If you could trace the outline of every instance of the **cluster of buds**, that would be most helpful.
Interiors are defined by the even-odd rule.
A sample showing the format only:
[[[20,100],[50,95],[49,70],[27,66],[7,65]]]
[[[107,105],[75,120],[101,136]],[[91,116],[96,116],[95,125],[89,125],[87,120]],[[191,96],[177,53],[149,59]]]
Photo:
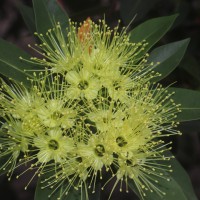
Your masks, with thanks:
[[[44,188],[52,188],[51,196],[61,185],[65,185],[62,190],[59,199],[68,194],[71,188],[83,191],[88,200],[88,191],[95,192],[95,185],[103,179],[102,190],[110,181],[114,182],[110,197],[119,182],[121,191],[123,182],[126,186],[127,193],[129,180],[134,182],[142,198],[146,195],[146,191],[155,192],[159,195],[165,195],[157,186],[157,177],[168,180],[164,173],[172,171],[167,161],[172,157],[165,155],[165,151],[171,149],[170,142],[164,143],[162,137],[179,134],[177,130],[176,114],[180,112],[179,105],[175,104],[172,98],[173,93],[169,93],[160,84],[152,83],[152,79],[160,74],[153,72],[154,63],[148,63],[148,53],[143,53],[147,44],[144,40],[139,43],[131,43],[125,28],[120,31],[118,26],[113,31],[107,26],[104,20],[100,20],[98,25],[88,18],[83,24],[78,25],[70,21],[68,29],[64,32],[58,23],[44,35],[36,33],[42,44],[30,47],[42,55],[42,58],[33,57],[27,62],[32,62],[42,66],[39,73],[34,72],[34,78],[30,80],[30,88],[26,88],[23,84],[19,84],[12,80],[8,83],[1,79],[0,98],[0,110],[2,117],[0,139],[0,159],[6,159],[0,170],[5,170],[10,180],[15,169],[26,164],[27,170],[16,176],[18,178],[29,170],[34,170],[34,175],[25,187],[26,188],[35,176],[46,176],[42,182]],[[158,162],[167,160],[163,165]]]

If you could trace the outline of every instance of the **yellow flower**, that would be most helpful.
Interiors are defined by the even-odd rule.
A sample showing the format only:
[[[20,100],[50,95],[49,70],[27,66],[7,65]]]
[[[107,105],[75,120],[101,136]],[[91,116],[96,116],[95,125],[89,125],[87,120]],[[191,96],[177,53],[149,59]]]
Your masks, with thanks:
[[[127,154],[127,156],[119,156],[118,161],[118,169],[116,173],[116,181],[113,187],[113,191],[116,186],[119,182],[125,182],[126,186],[126,192],[128,192],[128,180],[132,180],[136,186],[143,200],[146,195],[147,197],[146,191],[155,192],[161,197],[166,194],[161,190],[159,188],[157,178],[161,178],[169,182],[169,178],[164,174],[167,172],[172,172],[171,166],[166,163],[174,157],[163,156],[163,153],[172,148],[166,148],[166,145],[170,145],[170,143],[164,145],[164,141],[159,141],[154,141],[148,142],[143,146],[142,146],[136,151],[131,154]],[[160,163],[160,161],[166,161],[166,162]],[[120,187],[120,191],[122,191],[122,187]]]
[[[130,77],[126,75],[121,75],[119,71],[118,73],[114,72],[116,73],[112,75],[112,76],[104,78],[102,78],[103,82],[103,86],[108,89],[108,93],[111,98],[116,101],[119,100],[122,102],[126,102],[133,88],[137,83],[134,83]]]
[[[57,163],[59,163],[66,159],[68,157],[68,153],[72,152],[74,148],[74,144],[72,139],[66,136],[63,136],[63,132],[59,129],[51,129],[53,130],[49,130],[46,134],[40,135],[39,135],[33,140],[34,146],[36,146],[39,150],[39,152],[37,154],[38,161],[41,163],[47,163],[52,160],[53,160]]]
[[[64,34],[62,31],[59,22],[53,29],[49,29],[47,33],[45,35],[36,33],[34,34],[40,39],[41,43],[42,44],[36,45],[38,44],[34,45],[37,47],[28,46],[30,47],[43,56],[44,58],[41,59],[36,57],[32,57],[30,62],[33,62],[38,64],[42,66],[43,67],[47,67],[47,66],[51,67],[53,72],[58,73],[67,71],[76,68],[80,64],[82,52],[82,45],[79,41],[77,37],[77,31],[75,26],[73,22],[69,22],[70,26],[66,31]],[[23,60],[22,56],[19,58]]]
[[[25,118],[30,118],[30,119],[35,117],[35,110],[44,102],[40,95],[35,91],[34,87],[30,93],[25,87],[25,86],[19,84],[14,81],[11,82],[10,86],[7,84],[1,79],[1,84],[0,95],[1,99],[0,104],[2,107],[4,115],[5,114],[9,113],[10,115],[11,113],[14,118],[21,119],[27,117]]]
[[[84,97],[89,100],[96,98],[99,90],[101,89],[101,85],[99,83],[98,79],[93,76],[90,72],[83,68],[79,71],[69,71],[66,76],[66,80],[69,84],[69,85],[66,90],[66,92],[69,98],[74,99],[82,98]]]
[[[17,168],[17,164],[19,160],[20,156],[20,152],[26,154],[28,151],[28,145],[30,144],[29,137],[28,138],[26,132],[23,128],[21,123],[11,118],[8,125],[8,123],[4,123],[1,128],[0,131],[0,158],[6,161],[5,162],[5,163],[1,165],[0,170],[2,170],[7,171],[7,175],[9,180],[10,180],[14,170]]]
[[[69,22],[69,26],[66,31],[62,31],[59,23],[57,24],[44,35],[35,33],[40,38],[41,44],[37,45],[38,49],[32,48],[43,56],[43,58],[32,58],[32,62],[39,64],[45,68],[48,67],[52,73],[60,73],[65,79],[67,83],[66,92],[67,97],[71,99],[82,99],[84,98],[89,101],[96,99],[98,95],[107,92],[112,100],[125,102],[136,93],[135,88],[146,83],[151,79],[160,74],[153,72],[153,63],[147,64],[147,60],[148,54],[142,53],[144,50],[147,43],[143,41],[136,43],[131,42],[125,28],[120,29],[119,25],[112,30],[107,25],[104,20],[99,20],[99,24],[94,23],[89,17],[88,19],[79,25],[70,21]]]
[[[62,31],[61,28],[60,23],[58,23],[44,35],[43,34],[35,33],[42,43],[33,47],[28,45],[44,57],[42,58],[33,57],[27,62],[32,62],[41,65],[41,72],[46,67],[50,67],[51,72],[65,74],[69,72],[74,73],[83,68],[87,71],[94,77],[98,77],[102,85],[115,75],[122,75],[121,81],[125,83],[121,84],[126,85],[130,78],[136,82],[143,83],[158,75],[152,71],[152,63],[146,65],[148,54],[142,53],[146,47],[147,43],[143,41],[136,43],[129,42],[129,36],[126,32],[126,28],[124,28],[120,31],[119,25],[112,30],[107,25],[104,20],[99,20],[99,24],[95,23],[89,18],[78,26],[76,23],[69,21],[69,26],[66,31]],[[27,60],[20,57],[23,60]]]
[[[170,157],[164,156],[164,152],[172,148],[166,146],[170,146],[171,142],[166,144],[160,138],[164,136],[168,136],[181,133],[177,130],[176,131],[177,124],[174,120],[176,117],[176,113],[180,112],[179,105],[175,104],[171,98],[174,93],[169,93],[159,85],[150,86],[150,84],[146,84],[141,86],[129,102],[126,106],[119,106],[120,104],[116,104],[116,110],[122,108],[125,116],[122,120],[121,126],[115,126],[111,123],[107,121],[107,125],[111,127],[104,132],[105,141],[109,141],[110,147],[118,159],[117,162],[117,171],[115,175],[117,179],[110,194],[110,197],[118,182],[125,182],[127,189],[128,187],[128,179],[133,180],[142,198],[146,195],[146,190],[157,193],[161,196],[165,194],[157,187],[157,182],[152,181],[152,177],[160,177],[167,180],[169,179],[164,174],[165,171],[171,171],[170,167],[168,166],[167,161],[160,165],[158,161],[170,160]],[[114,111],[110,108],[110,114]]]
[[[98,135],[93,135],[88,137],[88,141],[85,143],[87,144],[83,143],[78,144],[78,148],[77,151],[79,156],[85,161],[83,162],[89,166],[95,173],[102,170],[103,166],[107,166],[106,167],[111,165],[113,161],[113,157],[112,152],[109,147],[106,143],[104,139],[101,135],[97,136]]]
[[[121,127],[113,127],[111,126],[109,130],[107,130],[106,136],[110,142],[110,145],[112,149],[112,151],[120,156],[134,156],[134,153],[138,151],[141,147],[147,144],[152,138],[152,134],[150,129],[143,124],[142,123],[138,123],[134,121],[130,120],[124,120],[124,122]]]
[[[74,109],[67,106],[66,108],[66,103],[64,100],[50,99],[46,101],[44,105],[39,107],[36,112],[39,118],[44,125],[44,126],[51,127],[57,127],[61,126],[61,127],[66,129],[72,127],[74,123],[77,113]]]
[[[88,186],[89,190],[91,187],[93,194],[95,191],[96,185],[96,181],[98,181],[98,176],[100,179],[104,179],[102,174],[104,167],[107,171],[111,169],[111,166],[115,160],[113,153],[110,147],[108,142],[105,139],[103,135],[91,135],[86,137],[84,142],[80,142],[77,147],[77,153],[80,157],[81,158],[80,167],[81,177],[85,177],[87,179],[85,180],[81,180],[81,182],[87,181],[88,182]]]
[[[127,119],[127,115],[124,109],[125,109],[126,106],[122,104],[118,104],[114,101],[111,101],[109,102],[108,98],[100,98],[102,99],[95,103],[97,104],[91,102],[88,106],[86,113],[86,114],[89,119],[90,120],[95,123],[95,126],[99,131],[104,132],[111,130],[114,130],[111,128],[115,128],[114,129],[123,125],[124,121],[123,121],[126,117]]]
[[[74,154],[71,154],[66,160],[62,162],[57,166],[56,165],[55,171],[47,171],[45,175],[49,178],[43,181],[43,184],[42,189],[49,187],[50,187],[52,191],[48,196],[50,198],[57,190],[61,185],[63,185],[63,189],[60,193],[58,200],[62,199],[63,198],[69,194],[71,188],[73,188],[76,190],[81,190],[81,197],[86,196],[86,199],[90,199],[88,197],[88,193],[87,189],[88,187],[86,182],[88,177],[88,173],[87,168],[89,168],[83,164],[85,163],[82,163],[82,158],[75,154],[76,150],[76,149],[73,150]],[[85,192],[82,191],[86,190],[85,191]]]
[[[176,117],[177,117],[177,113],[181,112],[180,107],[180,105],[175,103],[173,100],[173,94],[175,93],[168,93],[167,89],[163,88],[160,84],[151,84],[149,83],[144,85],[139,88],[138,89],[137,93],[135,93],[133,98],[129,100],[128,107],[130,120],[136,121],[137,123],[141,123],[145,126],[149,128],[154,135],[158,134],[162,134],[162,136],[166,135],[167,136],[175,134],[180,134],[180,131],[174,130],[177,126],[180,123],[175,121]]]
[[[178,123],[174,121],[179,110],[179,106],[172,101],[173,93],[169,93],[159,84],[152,84],[149,80],[159,75],[153,71],[153,63],[147,63],[148,54],[142,52],[147,44],[144,40],[138,43],[131,43],[124,27],[120,32],[118,26],[112,30],[107,26],[104,20],[100,20],[98,26],[89,18],[79,26],[71,22],[66,32],[62,31],[59,23],[45,35],[35,33],[40,38],[41,44],[34,48],[44,58],[31,58],[31,62],[37,63],[43,67],[38,78],[35,73],[29,89],[12,81],[9,87],[3,80],[0,92],[0,111],[5,122],[3,126],[7,128],[8,135],[0,135],[2,152],[2,156],[11,155],[3,168],[12,162],[11,173],[15,167],[20,151],[23,155],[20,164],[29,161],[33,163],[28,169],[37,169],[33,176],[44,174],[48,176],[44,181],[43,188],[48,187],[53,188],[51,195],[62,185],[68,182],[65,189],[60,193],[60,198],[68,194],[71,188],[86,190],[86,199],[88,200],[88,189],[92,188],[92,192],[95,192],[96,183],[105,177],[107,181],[102,188],[115,177],[115,182],[109,198],[119,182],[121,182],[120,190],[122,190],[122,182],[124,182],[128,193],[128,179],[134,182],[143,199],[147,190],[154,192],[161,196],[165,194],[157,186],[156,176],[168,180],[163,173],[171,170],[167,163],[159,164],[158,161],[170,160],[170,157],[164,156],[164,152],[170,149],[170,143],[165,144],[161,137],[181,133],[176,130]],[[107,177],[107,171],[111,171],[111,177]]]
[[[2,140],[2,155],[5,159],[5,162],[2,168],[12,165],[10,173],[14,170],[15,166],[23,165],[28,162],[32,162],[31,166],[21,174],[16,177],[19,177],[30,169],[37,168],[37,169],[33,176],[40,175],[49,161],[54,160],[54,165],[51,164],[53,167],[67,157],[66,152],[70,151],[70,147],[72,147],[72,139],[67,136],[71,133],[69,129],[73,126],[77,116],[77,106],[76,101],[70,101],[64,92],[64,89],[66,85],[58,76],[48,76],[44,73],[41,73],[39,77],[35,76],[34,80],[30,80],[32,86],[28,89],[24,86],[13,81],[11,81],[9,86],[3,81],[1,80],[2,83],[0,93],[0,109],[2,113],[2,127],[6,127],[7,131],[7,135],[0,135],[0,140]],[[57,148],[57,151],[53,151],[53,148]],[[55,146],[60,142],[60,146]],[[52,141],[48,139],[52,137]],[[21,154],[20,159],[17,158]],[[5,157],[10,154],[10,157]],[[57,129],[50,129],[55,127]]]

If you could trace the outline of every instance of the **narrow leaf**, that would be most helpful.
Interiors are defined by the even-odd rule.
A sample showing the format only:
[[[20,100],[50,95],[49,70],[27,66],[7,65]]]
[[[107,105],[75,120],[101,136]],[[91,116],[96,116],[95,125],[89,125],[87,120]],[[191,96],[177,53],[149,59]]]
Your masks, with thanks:
[[[68,17],[67,15],[57,2],[56,0],[33,0],[34,13],[35,13],[36,28],[38,33],[46,33],[47,31],[55,26],[56,22],[60,22],[61,26],[61,27],[66,28],[68,25]]]
[[[67,14],[63,8],[62,8],[60,4],[58,4],[58,0],[46,0],[47,4],[47,6],[49,13],[55,17],[56,22],[60,22],[62,28],[65,29],[67,29],[65,28],[69,25],[68,22],[69,18]]]
[[[174,91],[175,93],[172,97],[176,103],[181,104],[181,108],[182,112],[178,114],[177,119],[177,121],[187,121],[200,119],[200,92],[192,90],[180,88],[168,88],[169,92],[170,92]]]
[[[147,51],[157,42],[161,39],[170,28],[174,22],[178,15],[176,13],[176,15],[161,17],[148,20],[143,23],[139,25],[130,32],[131,36],[130,35],[130,40],[133,42],[140,42],[144,40],[146,40],[146,41],[148,44],[145,49],[145,51]]]
[[[172,167],[173,171],[171,175],[172,179],[178,183],[187,200],[197,200],[197,198],[194,192],[194,190],[190,179],[186,171],[185,170],[178,161],[174,158],[169,161],[171,163],[169,163]],[[167,152],[170,157],[171,153],[169,151]],[[176,193],[176,191],[173,192]],[[167,198],[165,199],[170,199],[168,198]],[[176,198],[175,200],[177,200]]]
[[[49,188],[49,187],[43,189],[41,188],[45,185],[40,182],[45,179],[42,178],[45,176],[43,176],[39,178],[37,184],[35,192],[34,200],[45,200],[43,199],[56,200],[59,196],[60,198],[60,193],[62,190],[62,188],[57,189],[52,195],[51,194],[53,191],[54,190]],[[50,195],[52,196],[50,198],[49,194]]]
[[[27,26],[32,33],[34,33],[36,30],[35,21],[33,8],[30,7],[25,5],[21,4],[19,7],[20,12]]]
[[[164,78],[168,75],[177,67],[184,55],[190,40],[191,39],[184,39],[184,40],[167,44],[159,47],[155,49],[151,52],[149,57],[148,60],[149,63],[153,62],[154,64],[154,71],[158,72],[162,75],[161,76],[154,78],[153,81],[158,81]],[[160,62],[159,63],[159,64],[156,63]]]
[[[28,71],[25,72],[25,70],[30,70],[37,69],[36,66],[30,65],[32,64],[27,64],[26,62],[22,62],[19,58],[21,56],[24,58],[29,59],[30,57],[30,55],[25,52],[14,45],[4,40],[0,39],[0,72],[4,75],[15,80],[19,82],[23,82],[27,84],[30,83],[27,81],[27,77],[31,78],[32,77],[32,73]]]
[[[49,29],[53,27],[53,22],[49,12],[47,8],[46,4],[44,0],[33,0],[33,5],[35,17],[36,27],[37,32],[42,33],[46,33],[48,30]]]

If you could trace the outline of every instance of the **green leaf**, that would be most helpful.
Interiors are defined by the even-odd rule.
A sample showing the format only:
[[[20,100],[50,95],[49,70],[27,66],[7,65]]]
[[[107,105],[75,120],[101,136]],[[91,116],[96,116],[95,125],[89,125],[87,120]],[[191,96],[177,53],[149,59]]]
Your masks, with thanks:
[[[27,86],[29,82],[28,80],[27,82],[27,77],[31,78],[32,76],[32,72],[24,71],[25,70],[30,70],[37,69],[36,66],[30,64],[26,62],[22,62],[19,58],[21,56],[26,59],[30,59],[30,55],[25,52],[14,45],[2,39],[0,39],[0,52],[1,50],[0,59],[0,73],[7,77],[11,78],[19,82],[24,82]]]
[[[52,28],[53,27],[53,23],[52,18],[47,8],[46,2],[43,0],[33,0],[33,5],[35,17],[36,27],[37,32],[40,33],[46,33],[48,29]]]
[[[36,27],[38,33],[46,33],[47,31],[55,26],[55,23],[60,22],[62,28],[65,29],[68,25],[68,17],[67,15],[57,2],[56,0],[33,0],[33,6],[35,15]]]
[[[183,192],[187,200],[198,200],[194,192],[194,190],[190,179],[186,171],[185,170],[178,161],[174,158],[175,159],[171,159],[169,164],[172,165],[173,173],[172,171],[171,177],[172,181],[174,181],[179,185],[179,189]],[[170,157],[171,153],[169,151],[167,152]],[[167,198],[165,199],[169,199],[171,198]],[[173,192],[176,193],[176,191]],[[175,199],[176,200],[179,198]],[[168,197],[167,195],[166,197]],[[169,183],[170,185],[170,182]]]
[[[167,180],[160,177],[156,177],[149,174],[149,176],[152,176],[153,180],[158,180],[158,184],[156,186],[158,189],[167,194],[162,196],[160,196],[155,192],[152,193],[148,191],[145,192],[147,196],[143,199],[148,200],[153,200],[157,199],[168,200],[175,200],[179,199],[184,200],[197,200],[197,198],[195,194],[190,180],[188,176],[188,175],[183,168],[175,158],[173,159],[168,160],[170,161],[165,161],[165,164],[171,165],[173,170],[172,174],[171,172],[167,173],[167,171],[164,176],[165,176],[171,180],[167,182]],[[133,181],[129,180],[128,184],[131,189],[139,196],[138,193],[139,193]],[[172,155],[169,151],[164,155],[166,156],[170,156]],[[163,163],[158,162],[162,165]]]
[[[159,47],[155,49],[151,52],[149,57],[148,60],[149,63],[153,62],[154,64],[154,71],[158,72],[162,75],[161,76],[154,78],[153,81],[158,81],[164,78],[168,75],[177,67],[184,55],[190,40],[191,39],[185,39],[180,41],[167,44]],[[159,64],[156,63],[160,62],[159,63]]]
[[[171,27],[178,15],[176,14],[174,15],[156,18],[148,20],[143,23],[139,25],[130,32],[131,36],[130,37],[130,41],[135,43],[140,42],[144,40],[146,40],[146,41],[148,44],[145,49],[145,51],[148,51],[154,44],[160,40]]]
[[[200,92],[192,90],[180,88],[174,88],[172,87],[167,90],[170,92],[174,91],[176,93],[171,97],[174,99],[175,103],[181,104],[181,108],[182,112],[177,115],[177,121],[187,121],[200,119]]]
[[[57,199],[60,195],[61,192],[62,194],[62,188],[57,189],[55,192],[56,193],[53,193],[51,197],[48,198],[48,196],[52,193],[53,189],[51,189],[48,187],[44,189],[40,189],[45,186],[44,185],[44,184],[41,183],[42,180],[44,180],[45,176],[41,176],[38,180],[35,192],[34,200],[42,200],[46,199],[53,200],[57,200]]]
[[[34,33],[36,30],[35,21],[33,8],[30,7],[25,5],[21,4],[19,7],[20,12],[26,24],[30,31]]]
[[[61,6],[61,5],[58,4],[58,0],[46,0],[47,4],[47,7],[49,11],[50,15],[52,15],[53,13],[54,19],[58,22],[60,22],[61,26],[62,27],[64,28],[62,29],[66,29],[66,28],[69,24],[68,25],[69,21],[68,22],[69,18],[66,12]]]
[[[120,2],[120,16],[121,14],[123,21],[126,23],[124,24],[128,24],[130,23],[133,18],[135,22],[143,18],[155,5],[159,0],[151,0],[151,2],[149,5],[149,0],[124,0]]]

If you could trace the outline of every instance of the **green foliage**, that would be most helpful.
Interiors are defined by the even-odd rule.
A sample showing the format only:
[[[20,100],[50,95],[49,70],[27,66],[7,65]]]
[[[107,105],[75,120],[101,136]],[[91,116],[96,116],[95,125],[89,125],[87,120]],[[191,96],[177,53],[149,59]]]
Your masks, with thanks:
[[[175,93],[172,98],[173,98],[175,102],[181,104],[181,108],[182,112],[178,114],[177,121],[187,121],[200,119],[200,92],[187,89],[179,88],[169,88],[170,93],[171,92],[175,92]]]
[[[47,177],[44,175],[42,176],[38,179],[38,181],[35,193],[34,200],[42,200],[47,199],[50,194],[51,196],[51,192],[52,193],[54,189],[50,189],[49,187],[43,189],[41,188],[45,185],[41,183],[43,182],[41,181],[45,181],[43,180]],[[49,200],[57,199],[61,195],[62,191],[63,188],[61,187],[55,191],[52,195],[53,196],[49,197]]]
[[[55,0],[33,0],[34,9],[24,5],[20,5],[20,10],[23,17],[26,23],[30,30],[34,32],[36,29],[40,33],[45,33],[48,29],[53,27],[58,20],[62,27],[66,28],[68,24],[68,16],[57,3]],[[1,51],[0,58],[0,69],[2,74],[19,82],[24,82],[25,85],[29,85],[29,81],[27,81],[27,77],[32,78],[32,71],[37,70],[38,66],[28,63],[19,59],[19,57],[29,60],[31,56],[29,54],[18,48],[14,45],[7,42],[1,39],[0,40],[0,47]]]
[[[35,17],[36,29],[38,33],[45,33],[50,29],[54,27],[55,23],[60,22],[62,28],[65,29],[68,25],[68,17],[66,13],[64,11],[58,4],[56,0],[33,0],[33,5]]]
[[[185,39],[183,40],[167,44],[154,49],[150,54],[150,58],[149,56],[148,61],[149,63],[153,62],[154,63],[155,71],[160,73],[162,75],[160,76],[155,78],[151,81],[158,81],[164,78],[168,75],[177,67],[184,55],[190,40],[191,39]],[[159,63],[159,64],[156,63],[160,62]]]
[[[32,73],[31,71],[37,68],[33,65],[25,63],[27,62],[22,62],[19,58],[21,55],[24,59],[25,58],[29,59],[30,56],[25,52],[14,45],[4,40],[0,39],[0,47],[1,51],[0,58],[0,70],[3,75],[13,79],[19,82],[24,82],[27,84],[28,84],[27,77],[31,78],[32,77]]]
[[[133,42],[140,42],[143,40],[145,40],[148,44],[145,49],[145,53],[146,52],[163,37],[173,24],[178,15],[176,14],[174,15],[156,18],[148,20],[134,28],[130,33],[131,34],[130,39]]]
[[[30,31],[34,33],[36,30],[35,21],[33,8],[30,7],[25,5],[21,4],[19,7],[20,12],[25,22],[25,23],[29,29]]]

